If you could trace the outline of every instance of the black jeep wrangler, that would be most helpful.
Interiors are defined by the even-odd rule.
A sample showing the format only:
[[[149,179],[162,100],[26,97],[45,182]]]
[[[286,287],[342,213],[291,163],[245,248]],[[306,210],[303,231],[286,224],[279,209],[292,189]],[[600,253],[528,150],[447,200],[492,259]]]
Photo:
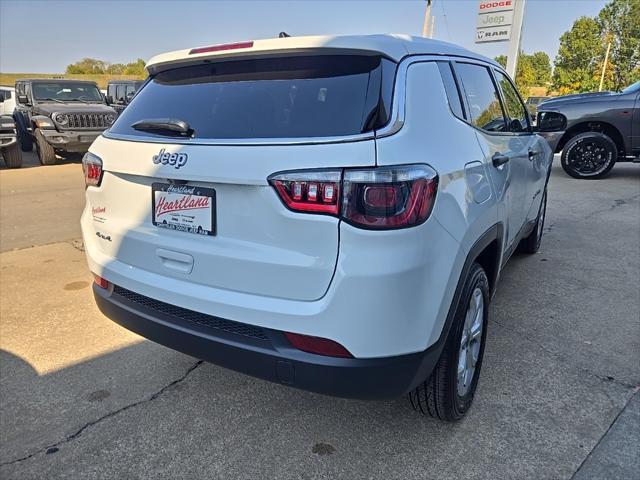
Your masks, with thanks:
[[[107,103],[114,108],[119,115],[130,102],[137,91],[145,82],[141,80],[117,80],[108,82],[107,91]]]
[[[50,165],[56,162],[56,152],[86,152],[93,141],[115,121],[116,111],[107,105],[104,97],[94,82],[58,79],[26,79],[16,81],[16,108],[14,113],[20,145],[23,151],[30,151],[35,143],[40,162],[44,165]]]
[[[574,178],[589,179],[601,178],[608,174],[616,162],[628,161],[640,162],[640,80],[620,92],[597,92],[563,96],[544,101],[538,107],[538,124],[560,121],[564,124],[551,133],[540,132],[549,142],[555,153],[561,152],[561,163],[565,172]]]

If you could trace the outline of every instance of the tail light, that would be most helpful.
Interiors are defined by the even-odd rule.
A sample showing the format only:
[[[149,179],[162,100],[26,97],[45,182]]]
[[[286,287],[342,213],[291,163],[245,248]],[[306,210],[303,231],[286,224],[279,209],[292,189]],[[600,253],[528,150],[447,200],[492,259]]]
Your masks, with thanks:
[[[83,157],[82,164],[86,186],[99,186],[101,181],[103,172],[102,165],[102,160],[97,156],[89,152],[87,152]]]
[[[287,208],[299,212],[326,214],[336,216],[357,227],[369,229],[394,229],[410,227],[423,223],[430,216],[436,196],[438,181],[437,173],[429,166],[421,164],[363,169],[328,170],[310,170],[275,174],[268,178]]]
[[[299,350],[315,354],[327,356],[347,358],[353,358],[352,354],[344,347],[335,341],[318,337],[285,332],[285,335],[292,345]]]
[[[303,171],[272,175],[269,180],[280,196],[286,207],[293,211],[315,213],[323,213],[338,216],[340,211],[341,171],[318,171]]]

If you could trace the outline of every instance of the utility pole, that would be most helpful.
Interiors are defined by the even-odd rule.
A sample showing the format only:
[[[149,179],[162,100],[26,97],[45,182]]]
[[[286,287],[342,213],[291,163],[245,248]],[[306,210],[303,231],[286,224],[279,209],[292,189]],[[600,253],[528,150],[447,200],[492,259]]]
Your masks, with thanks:
[[[435,24],[435,15],[434,15],[432,16],[431,17],[431,24],[429,32],[429,38],[432,39],[434,34]]]
[[[515,81],[517,62],[520,49],[521,33],[522,29],[525,4],[525,0],[514,0],[514,9],[513,22],[511,28],[511,37],[509,42],[509,46],[507,58],[507,62],[506,71]]]
[[[426,0],[427,4],[425,12],[425,19],[424,17],[422,36],[425,38],[431,38],[432,35],[429,34],[429,28],[431,21],[431,12],[432,0]]]
[[[607,47],[603,66],[598,91],[600,92],[602,91],[605,74],[608,61],[608,57],[610,52],[611,42],[610,40],[607,45]]]

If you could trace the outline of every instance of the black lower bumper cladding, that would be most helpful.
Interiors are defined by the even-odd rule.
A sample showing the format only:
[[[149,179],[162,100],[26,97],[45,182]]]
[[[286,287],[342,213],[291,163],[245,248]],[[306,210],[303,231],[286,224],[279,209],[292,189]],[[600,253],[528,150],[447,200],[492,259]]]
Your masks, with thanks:
[[[341,397],[361,399],[387,399],[396,398],[409,392],[430,374],[438,359],[441,348],[429,348],[423,352],[393,357],[366,359],[329,357],[303,352],[292,347],[283,332],[259,327],[196,312],[144,296],[118,286],[108,290],[94,284],[93,291],[99,309],[108,317],[125,328],[160,344],[215,364],[263,379],[319,393]]]

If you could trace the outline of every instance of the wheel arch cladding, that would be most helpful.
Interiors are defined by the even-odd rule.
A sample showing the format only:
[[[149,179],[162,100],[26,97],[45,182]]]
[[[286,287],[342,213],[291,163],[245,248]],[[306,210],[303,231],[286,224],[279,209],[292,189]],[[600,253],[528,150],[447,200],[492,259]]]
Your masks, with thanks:
[[[625,150],[624,140],[622,135],[616,127],[609,123],[601,121],[588,121],[586,122],[582,122],[572,126],[564,134],[556,147],[556,153],[562,151],[567,143],[575,136],[582,133],[595,132],[607,135],[616,144],[619,153],[624,154]]]
[[[465,280],[469,273],[473,264],[478,263],[482,266],[489,280],[490,291],[490,295],[493,296],[498,279],[500,270],[504,229],[501,223],[497,223],[488,229],[473,245],[469,251],[464,262],[460,276],[458,280],[451,304],[449,308],[443,329],[439,338],[433,346],[438,345],[439,351],[443,348],[449,333],[464,286]]]

